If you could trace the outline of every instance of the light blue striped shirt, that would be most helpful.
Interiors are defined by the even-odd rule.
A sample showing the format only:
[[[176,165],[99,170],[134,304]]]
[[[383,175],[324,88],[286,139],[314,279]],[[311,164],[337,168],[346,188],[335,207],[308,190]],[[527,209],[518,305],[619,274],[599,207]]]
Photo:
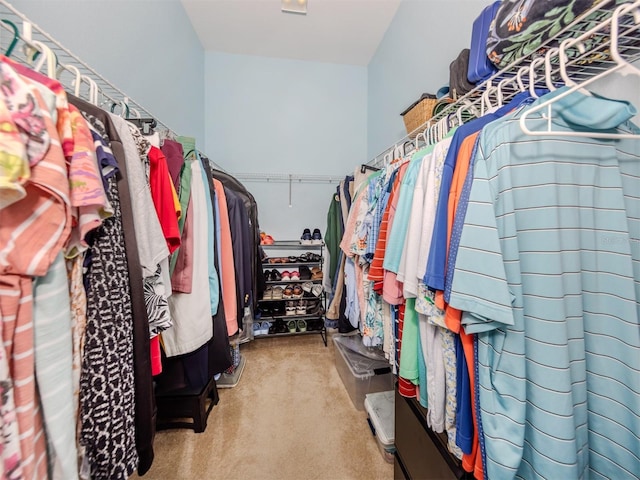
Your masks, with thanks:
[[[635,478],[640,468],[640,141],[528,136],[520,131],[520,110],[484,128],[475,159],[474,179],[457,257],[449,304],[464,311],[463,322],[468,333],[477,333],[479,398],[486,451],[486,476],[492,480],[511,479]],[[553,104],[554,130],[622,130],[640,133],[628,120],[636,113],[634,107],[626,103],[575,93]],[[538,115],[531,119],[533,129],[547,120]]]

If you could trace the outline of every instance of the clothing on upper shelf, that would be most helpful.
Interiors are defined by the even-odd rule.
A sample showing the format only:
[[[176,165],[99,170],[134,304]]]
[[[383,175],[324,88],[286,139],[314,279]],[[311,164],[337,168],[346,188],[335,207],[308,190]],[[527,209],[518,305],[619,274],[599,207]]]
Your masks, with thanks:
[[[640,312],[637,307],[640,299],[640,140],[572,138],[570,132],[640,132],[630,121],[636,109],[626,102],[575,92],[556,101],[547,114],[532,114],[531,124],[552,122],[557,135],[528,136],[521,131],[519,121],[525,111],[566,91],[560,88],[551,93],[536,90],[537,100],[527,92],[516,95],[510,103],[452,130],[435,144],[386,164],[382,170],[368,176],[353,200],[340,244],[348,263],[341,265],[337,277],[347,279],[345,310],[351,321],[357,320],[365,345],[380,345],[398,373],[399,394],[417,398],[427,409],[427,423],[434,431],[446,433],[449,450],[476,479],[582,477],[590,473],[616,479],[640,470],[640,444],[630,432],[640,431],[640,413],[623,406],[638,403],[640,388]],[[397,316],[396,330],[385,326],[385,310]],[[363,296],[369,300],[360,312],[353,308]],[[398,353],[389,350],[390,345],[398,345]]]

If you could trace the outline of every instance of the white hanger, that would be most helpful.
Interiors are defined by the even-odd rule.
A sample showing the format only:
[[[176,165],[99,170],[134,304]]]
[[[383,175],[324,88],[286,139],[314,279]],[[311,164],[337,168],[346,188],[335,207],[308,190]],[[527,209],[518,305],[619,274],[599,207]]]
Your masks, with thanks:
[[[503,88],[507,85],[516,81],[517,80],[513,77],[509,77],[511,78],[504,79],[499,82],[497,88],[497,106],[501,108],[504,104],[504,97]]]
[[[57,70],[57,78],[59,79],[61,74],[65,71],[72,73],[75,77],[71,85],[74,90],[74,95],[79,98],[80,94],[80,90],[82,81],[82,76],[78,68],[73,65],[67,64],[60,64]]]
[[[481,115],[484,116],[487,112],[488,110],[492,108],[492,104],[490,103],[490,99],[489,92],[492,87],[491,82],[491,80],[489,80],[483,93],[481,99]]]
[[[425,139],[425,145],[429,145],[429,139],[428,134],[429,128],[432,122],[430,121],[432,120],[428,120],[424,130],[423,132],[423,136]]]
[[[567,49],[572,42],[572,39],[565,39],[559,46],[559,51],[558,55],[559,59],[560,73],[562,79],[565,85],[571,87],[577,85],[569,76],[567,72],[566,67],[568,60],[566,52]]]
[[[34,70],[39,72],[42,68],[46,62],[47,69],[46,72],[46,76],[55,80],[56,76],[56,66],[57,60],[52,50],[47,46],[41,42],[37,41],[31,41],[30,43],[39,50],[41,54],[40,57],[33,67]]]
[[[522,77],[524,74],[528,72],[528,67],[524,66],[519,68],[516,74],[516,81],[518,85],[520,92],[525,92],[527,88],[524,84]]]
[[[414,139],[416,150],[419,149],[419,140],[422,135],[423,141],[425,144],[427,143],[426,138],[423,132],[418,132],[415,137]]]
[[[559,49],[552,46],[547,52],[544,58],[545,59],[544,63],[545,67],[545,80],[546,86],[549,91],[553,91],[557,89],[556,88],[552,81],[551,74],[552,67],[551,62],[551,56],[558,55]]]
[[[438,123],[440,124],[440,133],[438,141],[442,141],[446,136],[449,131],[449,129],[448,116],[444,116]]]
[[[551,106],[559,100],[572,93],[615,72],[619,72],[623,75],[631,74],[640,76],[640,69],[634,66],[622,58],[618,50],[619,16],[633,12],[635,23],[640,23],[640,16],[634,10],[640,6],[640,0],[632,4],[624,4],[615,9],[610,20],[610,56],[616,62],[615,66],[579,83],[575,83],[568,89],[548,100],[524,112],[519,121],[520,127],[525,134],[536,136],[555,136],[612,139],[628,138],[633,139],[640,139],[640,134],[622,133],[581,132],[553,131]],[[525,123],[532,114],[546,109],[546,130],[530,130]],[[588,38],[609,22],[605,22],[570,42],[562,42],[559,53],[561,59],[563,47],[581,45],[584,38]]]
[[[81,75],[81,81],[88,85],[89,89],[88,96],[88,101],[92,104],[98,106],[98,87],[96,82],[88,76],[84,75]]]
[[[545,62],[544,58],[537,58],[533,59],[529,67],[529,84],[528,86],[530,95],[534,98],[539,98],[535,90],[536,77],[535,70],[537,67]]]

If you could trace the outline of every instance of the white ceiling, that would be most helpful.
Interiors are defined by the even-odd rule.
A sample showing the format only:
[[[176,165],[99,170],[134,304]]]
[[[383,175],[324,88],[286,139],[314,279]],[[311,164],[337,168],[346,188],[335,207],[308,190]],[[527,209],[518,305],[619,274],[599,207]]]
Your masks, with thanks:
[[[368,65],[395,14],[401,0],[308,0],[308,14],[302,15],[281,12],[281,0],[181,0],[205,50],[210,51],[356,65]]]

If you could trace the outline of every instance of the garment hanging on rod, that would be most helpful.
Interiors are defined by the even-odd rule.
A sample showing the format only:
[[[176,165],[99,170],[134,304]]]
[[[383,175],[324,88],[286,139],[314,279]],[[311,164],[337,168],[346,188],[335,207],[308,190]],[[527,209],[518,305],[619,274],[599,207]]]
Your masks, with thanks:
[[[475,471],[476,478],[484,478],[485,473],[487,478],[509,478],[516,470],[521,477],[528,478],[538,475],[549,479],[557,475],[568,477],[580,477],[581,471],[573,471],[562,455],[572,455],[574,448],[578,456],[582,455],[591,448],[610,460],[610,463],[602,462],[598,458],[579,460],[579,464],[588,466],[601,473],[609,469],[612,471],[608,475],[612,477],[625,476],[626,473],[640,469],[640,452],[637,451],[637,445],[632,439],[629,441],[620,441],[627,433],[613,428],[610,431],[603,428],[602,435],[607,438],[601,446],[598,441],[592,439],[587,444],[584,443],[584,435],[578,435],[574,438],[562,433],[563,439],[569,439],[573,444],[567,445],[565,442],[555,443],[554,434],[547,427],[557,420],[546,421],[544,415],[544,407],[540,405],[541,395],[546,392],[536,390],[536,399],[526,398],[529,405],[534,400],[536,403],[534,407],[527,407],[525,416],[521,418],[510,409],[511,401],[508,405],[502,403],[505,398],[517,397],[518,400],[522,400],[517,392],[522,392],[522,387],[509,388],[507,376],[512,380],[520,377],[523,371],[520,364],[512,366],[510,357],[508,363],[503,357],[515,351],[521,359],[531,359],[536,368],[545,369],[548,364],[553,372],[549,371],[537,377],[525,377],[527,392],[534,388],[530,382],[537,382],[536,388],[542,386],[550,391],[550,395],[554,394],[550,379],[558,377],[562,374],[555,370],[569,371],[553,359],[555,353],[543,352],[539,358],[531,346],[521,352],[519,339],[526,337],[528,346],[537,339],[534,328],[538,328],[536,322],[540,314],[536,314],[529,303],[525,307],[530,312],[531,318],[528,317],[523,329],[520,322],[514,326],[511,323],[500,328],[499,332],[490,329],[493,328],[488,320],[484,324],[481,320],[483,317],[495,318],[498,313],[491,311],[491,305],[503,305],[501,310],[506,314],[512,310],[513,295],[519,298],[524,283],[531,289],[528,277],[522,280],[521,284],[516,285],[513,277],[509,276],[509,293],[506,294],[502,288],[502,298],[491,297],[499,292],[494,285],[482,285],[483,278],[491,279],[496,272],[483,270],[482,265],[489,264],[484,261],[477,261],[477,256],[486,249],[485,238],[482,236],[488,224],[479,223],[478,209],[486,208],[484,221],[497,212],[500,217],[492,222],[492,229],[495,222],[499,227],[512,221],[509,215],[519,216],[518,227],[510,229],[508,233],[523,239],[525,235],[543,235],[552,231],[554,227],[526,230],[529,218],[521,217],[526,213],[524,209],[518,209],[516,212],[502,215],[504,209],[509,210],[510,200],[492,208],[490,206],[493,202],[499,202],[506,195],[535,188],[544,189],[547,184],[553,189],[558,178],[579,179],[587,183],[578,187],[585,195],[594,193],[592,179],[598,179],[618,186],[616,201],[620,204],[615,208],[616,212],[626,210],[627,216],[633,217],[634,203],[620,202],[623,197],[633,202],[639,188],[634,179],[640,178],[637,171],[637,161],[620,161],[619,168],[614,165],[623,155],[638,156],[638,128],[624,123],[633,113],[632,107],[628,107],[624,102],[612,101],[598,97],[582,97],[566,87],[537,100],[534,99],[543,93],[536,90],[536,78],[545,78],[545,87],[550,83],[547,79],[553,77],[558,73],[558,66],[556,65],[553,75],[550,66],[551,62],[545,62],[545,59],[532,63],[532,68],[539,71],[544,63],[546,75],[527,74],[530,88],[527,88],[529,94],[523,92],[522,95],[530,95],[531,97],[526,103],[534,102],[533,108],[524,106],[509,114],[508,111],[502,112],[502,115],[507,114],[503,120],[497,120],[494,112],[494,122],[486,125],[486,139],[484,139],[485,129],[480,134],[465,138],[460,148],[465,147],[468,164],[464,171],[458,153],[454,156],[458,163],[450,166],[451,188],[443,186],[437,198],[423,196],[425,204],[428,198],[432,198],[431,205],[443,205],[444,208],[440,216],[444,221],[444,243],[446,244],[438,259],[449,259],[439,268],[440,273],[438,278],[443,278],[437,289],[443,289],[445,291],[433,296],[425,288],[419,291],[414,305],[407,300],[397,312],[403,325],[400,326],[405,333],[398,336],[398,341],[402,335],[402,349],[400,354],[400,377],[409,378],[412,381],[404,384],[400,378],[400,394],[415,395],[416,392],[411,390],[411,384],[416,382],[429,387],[420,389],[421,395],[425,390],[428,394],[428,399],[420,399],[429,405],[428,422],[431,426],[440,425],[442,417],[436,413],[438,405],[444,405],[443,397],[439,397],[439,400],[432,398],[432,380],[421,376],[419,365],[422,354],[425,355],[424,363],[428,365],[425,369],[428,376],[440,371],[442,384],[446,384],[446,379],[450,374],[442,374],[442,367],[433,364],[433,351],[439,351],[437,345],[430,343],[433,338],[428,327],[432,322],[436,322],[442,336],[442,345],[446,345],[442,358],[447,358],[447,351],[449,360],[445,360],[448,369],[451,363],[451,355],[455,358],[456,349],[460,352],[458,367],[471,376],[471,382],[466,382],[466,390],[453,402],[463,406],[461,411],[468,412],[465,423],[456,425],[455,417],[451,424],[451,411],[444,415],[449,447],[452,453],[458,445],[461,449],[458,452],[466,471]],[[603,417],[608,424],[631,425],[634,432],[640,420],[637,415],[626,418],[628,411],[606,407],[601,411],[601,405],[592,399],[604,395],[613,397],[619,406],[637,401],[637,376],[631,372],[639,368],[637,351],[640,350],[640,345],[637,345],[637,335],[633,339],[617,351],[621,360],[621,365],[615,366],[612,363],[606,370],[608,376],[616,379],[621,385],[630,385],[628,379],[633,379],[631,390],[636,393],[633,400],[626,399],[626,393],[609,387],[601,387],[598,375],[600,371],[594,372],[595,365],[604,360],[597,357],[602,354],[609,358],[607,354],[598,349],[607,349],[603,339],[589,327],[582,334],[591,347],[587,348],[585,363],[589,365],[586,376],[588,377],[590,422],[591,425],[597,416],[599,423]],[[558,156],[561,149],[555,147],[561,141],[547,138],[537,139],[526,138],[519,125],[520,115],[527,115],[530,111],[531,121],[540,122],[540,114],[549,112],[548,118],[543,119],[546,124],[551,121],[560,133],[568,131],[568,135],[562,139],[568,146],[573,132],[566,125],[574,125],[577,130],[583,129],[597,134],[586,136],[591,144],[586,148],[591,153],[588,155],[585,153],[578,153],[579,162],[576,164],[570,161],[570,155]],[[374,195],[373,180],[366,195],[364,191],[361,193],[361,202],[367,201],[364,207],[354,202],[354,209],[349,215],[349,222],[362,222],[360,228],[348,230],[345,233],[352,236],[343,241],[344,252],[357,258],[356,264],[364,263],[366,248],[371,237],[367,230],[361,227],[371,221],[368,215],[372,214],[376,225],[377,210],[372,211],[372,200],[384,206],[384,197]],[[621,30],[628,43],[625,43],[625,57],[628,61],[637,58],[638,50],[630,47],[633,40],[637,41],[638,26],[630,13],[640,6],[640,2],[621,8],[615,15],[620,15]],[[615,147],[604,142],[598,143],[599,130],[618,129],[633,134],[618,141],[627,142],[615,155],[604,154],[594,162],[586,162],[595,152],[600,152],[600,149]],[[362,334],[368,335],[375,330],[375,324],[368,323],[378,315],[382,323],[389,321],[383,320],[385,306],[378,307],[378,303],[369,301],[372,298],[366,286],[363,292],[366,305],[361,321]],[[482,103],[482,111],[487,111],[497,104],[502,106],[508,102],[506,99],[513,100],[513,95],[504,95],[505,84],[501,82],[487,90],[486,93],[478,101]],[[481,174],[481,184],[492,182],[496,183],[491,192],[486,191],[475,183],[469,183],[474,180],[474,158],[482,160],[486,156],[491,158],[502,158],[500,165],[492,165],[488,161],[479,163],[482,165],[485,163],[492,166],[481,167],[490,171]],[[520,253],[520,259],[508,257],[504,262],[507,274],[514,273],[518,268],[512,266],[516,265],[535,269],[536,265],[543,265],[546,260],[542,257],[522,264],[517,261],[535,254],[535,248]],[[446,303],[439,303],[451,299],[455,305],[460,306],[463,298],[468,302],[477,297],[480,298],[479,303],[488,309],[480,313],[478,306],[465,305],[467,310],[471,311],[469,318],[459,316],[453,307],[447,307]],[[407,250],[407,239],[416,237],[407,233],[399,265],[392,271],[383,269],[385,275],[379,278],[385,288],[389,273],[411,275],[402,269],[412,263],[410,258],[401,259]],[[548,142],[544,156],[537,155],[536,158],[525,163],[526,156],[521,145]],[[571,203],[571,210],[563,210],[561,202],[554,201],[557,205],[548,205],[548,208],[558,208],[561,215],[575,215],[575,209],[590,209],[599,202]],[[415,336],[418,330],[421,337],[419,345],[429,345],[426,352],[416,354],[403,348],[414,341],[409,334],[409,327],[412,328]],[[474,328],[480,328],[477,341],[481,353],[480,373],[477,378],[474,363],[474,343],[477,339],[465,332],[465,326],[469,326],[470,333],[477,331]],[[606,227],[605,230],[623,231],[626,228],[629,229],[629,237],[633,239],[640,235],[637,223],[628,218],[623,229]],[[551,168],[559,169],[555,178],[535,183],[534,173]],[[638,294],[629,289],[625,290],[631,296],[611,308],[616,311],[623,308],[626,302],[628,305],[636,305]],[[508,436],[514,425],[531,425],[533,430],[527,429],[523,436],[525,439]],[[566,324],[562,318],[549,318],[542,329],[561,329]],[[429,143],[441,144],[441,134],[432,129],[423,134]],[[632,308],[625,310],[625,320],[637,330],[637,313]],[[444,329],[460,330],[458,347],[447,337],[444,336]],[[610,22],[602,22],[598,28],[605,32],[605,35],[593,36],[602,39],[604,45],[609,45],[608,35]],[[405,179],[399,180],[399,198],[402,200],[406,189],[414,186]],[[571,410],[565,416],[571,423],[566,431],[573,435],[576,431]],[[393,157],[402,159],[404,152],[398,153],[396,146],[391,155],[388,155],[384,167],[390,167],[389,159]],[[563,301],[548,292],[534,294],[549,301]],[[572,395],[575,389],[575,379],[569,379],[569,384],[563,376],[562,391],[564,387],[571,388]],[[504,363],[502,367],[490,362],[495,358],[496,352],[502,356]],[[407,310],[415,310],[421,315],[428,315],[423,321],[419,315],[418,318],[407,316]],[[624,170],[622,173],[625,180],[621,182],[619,178],[604,179],[608,174],[615,176],[617,171]],[[561,340],[554,340],[554,348],[563,348],[563,351],[570,347]],[[517,177],[521,183],[514,189],[505,188],[508,183]],[[584,171],[590,168],[603,168],[602,172],[593,174],[584,173],[586,180],[582,176]],[[471,215],[475,215],[465,224],[465,208],[474,209]],[[620,339],[625,335],[615,328],[608,335]],[[528,431],[542,431],[546,440],[539,442],[535,434]],[[615,59],[609,58],[605,66],[613,71],[615,69]],[[492,133],[503,125],[503,130],[509,128],[510,135]],[[607,123],[611,119],[600,118],[605,112],[612,112],[612,118],[616,121]],[[530,197],[543,201],[547,196],[545,193],[535,194]],[[589,318],[594,312],[583,312],[583,314],[576,314],[576,318]],[[376,279],[372,265],[365,278]],[[456,134],[480,120],[475,120],[460,127]],[[561,227],[558,235],[565,239],[572,232],[565,232]],[[467,443],[456,440],[456,432],[469,440]],[[474,392],[476,381],[480,382],[480,398]],[[521,90],[517,78],[521,78],[522,74],[512,78],[513,85],[518,84],[517,91]],[[484,426],[487,436],[484,437],[481,430],[479,435],[473,432],[483,428],[482,422],[487,422]],[[624,258],[629,259],[639,255],[636,249]],[[573,58],[590,55],[590,51],[579,52]],[[489,452],[485,465],[480,450]],[[514,152],[503,157],[501,152],[512,148]],[[573,226],[573,220],[563,221],[562,226]],[[484,192],[487,198],[474,196],[474,192]],[[536,247],[544,244],[542,237],[534,242]],[[495,252],[498,256],[506,253],[496,246]],[[605,267],[596,269],[606,276],[608,272]],[[446,309],[439,314],[434,306],[446,307]],[[393,218],[392,232],[400,224]],[[582,405],[574,405],[580,418]],[[464,233],[480,225],[482,228],[471,233]],[[456,266],[456,257],[462,255],[460,266]],[[556,467],[551,469],[548,458],[552,458]],[[510,248],[506,254],[512,255],[518,248]],[[400,290],[405,297],[411,296],[409,292],[403,291],[402,284]],[[612,36],[616,37],[618,31],[614,23]],[[512,169],[501,178],[502,169]],[[505,330],[511,336],[503,343]],[[570,182],[556,187],[571,188]],[[612,169],[606,169],[609,161],[614,161]],[[633,452],[636,458],[627,457],[626,452]],[[579,226],[588,230],[593,227],[588,224]],[[425,287],[432,279],[418,278],[425,282]],[[594,265],[604,266],[606,263],[594,261]],[[516,241],[501,237],[500,242]],[[556,218],[553,214],[544,216],[548,222],[549,218]],[[516,445],[516,448],[505,449],[505,445]],[[397,288],[392,276],[389,284]],[[608,138],[612,132],[603,133],[603,138]],[[558,429],[563,428],[559,420],[555,425]],[[600,44],[592,46],[598,52],[601,47]],[[411,206],[411,217],[413,218],[415,204]],[[596,271],[588,271],[580,274],[588,276],[589,272],[596,274]],[[562,288],[555,286],[552,290],[562,292]],[[469,192],[466,189],[470,187],[472,197],[469,202]],[[398,215],[398,209],[403,209],[395,204],[396,216]],[[595,291],[582,293],[585,295],[595,294]],[[543,221],[535,221],[536,225],[543,225]],[[447,396],[447,407],[449,407],[451,399]],[[545,334],[545,339],[553,333],[550,331]],[[418,159],[424,163],[434,160]],[[558,402],[549,400],[550,404],[558,405]],[[499,377],[500,383],[494,384],[494,380]],[[544,105],[542,102],[550,102],[540,109],[539,105]],[[455,185],[458,193],[454,195],[453,187]],[[417,158],[410,159],[409,167]],[[630,371],[625,370],[625,365],[630,365]],[[550,262],[556,266],[563,262]],[[547,105],[551,105],[553,110],[547,110]],[[555,278],[550,273],[549,282]],[[522,308],[514,313],[519,316]],[[563,168],[571,169],[563,174]],[[442,191],[446,189],[446,196],[443,197]],[[463,405],[459,403],[466,398],[467,400]],[[429,242],[420,241],[420,243],[429,245]],[[474,417],[477,411],[479,416],[477,420]],[[453,436],[449,427],[454,427]],[[637,243],[635,240],[630,241],[632,245]],[[612,305],[617,299],[611,298]],[[490,142],[498,140],[498,145]],[[460,231],[462,231],[463,239],[460,239]],[[512,110],[513,106],[503,107]],[[599,244],[598,252],[603,249]],[[388,257],[383,253],[385,262]],[[459,284],[461,290],[455,290]],[[392,293],[391,291],[383,291],[382,293]],[[517,373],[514,368],[521,368]],[[471,442],[473,435],[477,438]],[[629,181],[635,182],[632,187]],[[504,94],[500,94],[501,86]],[[475,238],[475,243],[469,239]],[[513,419],[511,424],[507,419]],[[520,172],[516,176],[516,169]],[[494,301],[487,301],[487,297]],[[577,330],[572,333],[578,335]],[[616,444],[622,443],[620,448]],[[448,155],[453,151],[450,148]],[[549,254],[555,253],[552,251],[547,252]],[[573,147],[567,149],[568,153]],[[594,32],[589,32],[590,37]],[[509,345],[503,349],[503,345]],[[460,378],[460,370],[457,377]],[[377,311],[380,308],[380,314]]]

